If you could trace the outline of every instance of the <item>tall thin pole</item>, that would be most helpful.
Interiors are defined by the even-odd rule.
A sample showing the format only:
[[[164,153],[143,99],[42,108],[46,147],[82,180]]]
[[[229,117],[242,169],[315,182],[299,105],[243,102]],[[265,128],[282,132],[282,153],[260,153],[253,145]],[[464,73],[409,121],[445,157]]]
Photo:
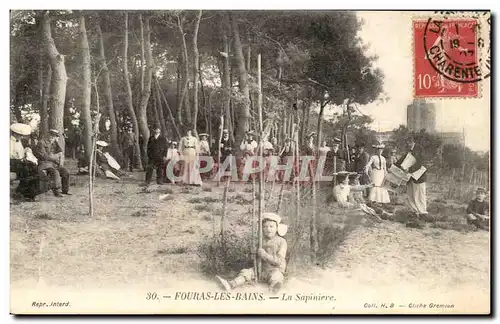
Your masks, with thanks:
[[[261,68],[261,54],[258,54],[258,60],[257,64],[258,68],[258,101],[259,127],[260,136],[259,143],[259,158],[263,157],[262,156],[262,139],[263,135],[262,133],[263,129],[262,112],[262,91]],[[258,208],[259,212],[259,230],[258,235],[259,243],[258,248],[262,248],[263,241],[262,236],[262,224],[263,202],[263,175],[260,171],[259,182],[259,204]],[[259,259],[258,272],[258,280],[262,279],[261,278],[262,268],[262,261],[263,260]]]

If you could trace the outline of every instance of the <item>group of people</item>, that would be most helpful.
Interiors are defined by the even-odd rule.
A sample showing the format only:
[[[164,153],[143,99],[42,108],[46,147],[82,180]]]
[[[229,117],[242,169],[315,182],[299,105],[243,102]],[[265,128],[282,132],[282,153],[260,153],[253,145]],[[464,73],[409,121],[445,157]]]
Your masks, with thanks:
[[[390,166],[394,165],[411,176],[425,164],[425,160],[423,148],[417,144],[414,138],[410,137],[407,141],[407,150],[398,158],[395,150],[391,150],[391,156],[387,159],[383,154],[386,145],[379,143],[373,145],[376,153],[370,156],[366,151],[363,144],[358,145],[352,155],[352,161],[350,170],[343,170],[336,175],[339,177],[338,185],[334,187],[334,198],[340,205],[346,207],[351,205],[355,202],[359,203],[361,201],[355,199],[360,195],[351,195],[351,190],[355,192],[365,192],[364,197],[366,197],[370,204],[380,208],[387,207],[391,200],[385,181]],[[422,215],[427,214],[426,193],[426,170],[417,177],[410,177],[406,185],[409,207],[418,215]],[[403,162],[409,154],[414,160],[413,164],[409,167],[404,166]]]
[[[35,143],[29,144],[27,140],[32,132],[31,126],[26,124],[16,123],[11,125],[10,130],[11,134],[10,139],[10,168],[15,177],[19,182],[16,192],[20,197],[32,202],[36,196],[51,189],[56,197],[63,197],[63,195],[70,195],[69,172],[63,165],[64,161],[63,152],[59,139],[60,134],[58,130],[54,129],[50,130],[48,136],[39,140]]]

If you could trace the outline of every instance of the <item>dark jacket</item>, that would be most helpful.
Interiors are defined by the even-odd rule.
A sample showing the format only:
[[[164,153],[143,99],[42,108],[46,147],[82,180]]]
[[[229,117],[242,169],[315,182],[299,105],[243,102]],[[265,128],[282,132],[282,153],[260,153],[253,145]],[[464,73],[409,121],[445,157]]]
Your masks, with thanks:
[[[33,152],[35,156],[39,161],[39,169],[43,170],[51,168],[59,168],[60,155],[62,150],[58,141],[52,142],[52,143],[47,139],[43,139],[38,142],[38,144]]]
[[[156,140],[154,136],[151,136],[148,141],[147,148],[147,155],[149,160],[154,163],[161,162],[164,156],[166,156],[167,151],[168,147],[167,141],[163,136],[159,136]]]
[[[127,132],[123,134],[121,143],[122,147],[124,150],[129,148],[130,147],[134,147],[135,143],[135,135],[136,134]]]
[[[222,157],[226,157],[232,154],[233,153],[232,151],[234,144],[230,139],[230,138],[226,139],[221,139],[221,144],[224,144],[222,145],[221,146],[221,155]]]
[[[364,167],[368,164],[368,162],[370,159],[370,155],[365,151],[361,152],[363,153],[358,154],[354,162],[354,172],[361,173],[364,171]]]
[[[468,205],[466,213],[468,214],[472,214],[489,215],[489,204],[485,201],[481,201],[481,202],[476,199],[474,199]]]
[[[412,150],[408,150],[396,163],[396,166],[401,167],[401,165],[404,160],[408,154],[409,153],[410,153],[415,157],[416,161],[416,162],[413,166],[409,168],[408,173],[412,173],[418,170],[421,166],[425,166],[425,158],[423,146],[416,144]],[[422,176],[417,180],[415,180],[412,176],[409,181],[409,182],[413,182],[418,184],[426,182],[426,179],[427,171],[422,174]]]

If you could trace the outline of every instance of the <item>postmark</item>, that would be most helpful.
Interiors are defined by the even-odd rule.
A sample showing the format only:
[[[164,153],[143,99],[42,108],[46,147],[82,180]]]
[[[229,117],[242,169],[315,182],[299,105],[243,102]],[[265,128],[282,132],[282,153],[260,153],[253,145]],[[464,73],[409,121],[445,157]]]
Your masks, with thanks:
[[[414,96],[418,98],[441,97],[452,97],[475,98],[480,97],[480,82],[489,76],[489,59],[485,59],[480,50],[485,50],[485,40],[482,36],[481,30],[485,28],[477,17],[451,17],[438,15],[431,18],[413,20],[414,54]]]

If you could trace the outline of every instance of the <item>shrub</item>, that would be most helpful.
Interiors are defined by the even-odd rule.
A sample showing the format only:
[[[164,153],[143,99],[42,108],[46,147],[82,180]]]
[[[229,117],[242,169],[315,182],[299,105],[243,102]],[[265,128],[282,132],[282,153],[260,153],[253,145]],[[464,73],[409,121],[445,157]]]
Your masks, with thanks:
[[[231,230],[227,230],[223,240],[221,236],[209,238],[199,245],[197,253],[201,260],[200,266],[202,271],[208,275],[219,275],[231,277],[236,275],[240,270],[253,267],[253,260],[251,254],[251,233],[238,234]]]

